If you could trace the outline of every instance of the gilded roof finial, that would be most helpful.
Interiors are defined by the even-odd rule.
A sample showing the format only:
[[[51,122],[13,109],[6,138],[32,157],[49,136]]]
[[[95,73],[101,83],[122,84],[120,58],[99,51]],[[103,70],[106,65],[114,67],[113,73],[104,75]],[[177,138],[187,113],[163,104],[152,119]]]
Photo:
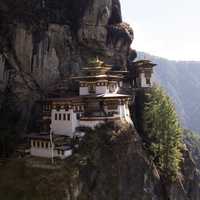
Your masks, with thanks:
[[[90,67],[101,67],[103,63],[98,57],[94,58],[93,58],[89,60],[88,65]]]

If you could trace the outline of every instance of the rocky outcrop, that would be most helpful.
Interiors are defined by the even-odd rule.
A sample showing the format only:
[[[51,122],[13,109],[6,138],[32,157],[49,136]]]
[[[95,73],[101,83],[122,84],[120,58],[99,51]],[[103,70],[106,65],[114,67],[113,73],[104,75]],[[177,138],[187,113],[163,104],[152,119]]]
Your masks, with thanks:
[[[25,108],[30,106],[23,103],[34,104],[34,101],[48,93],[54,87],[55,83],[59,81],[64,77],[68,77],[79,73],[80,69],[91,57],[98,56],[103,60],[119,68],[125,69],[130,45],[133,39],[133,32],[129,25],[122,22],[120,4],[118,0],[104,0],[100,1],[96,0],[82,0],[68,1],[64,0],[56,2],[51,0],[36,0],[28,1],[19,0],[14,2],[10,1],[0,1],[1,21],[0,30],[1,57],[9,67],[5,67],[5,65],[1,63],[0,67],[2,80],[2,74],[9,74],[9,80],[4,81],[4,89],[8,83],[18,100],[17,104],[22,108],[22,113],[28,113]]]
[[[80,146],[80,157],[85,159],[85,165],[81,166],[80,176],[82,183],[82,189],[80,197],[84,197],[89,200],[116,199],[123,200],[136,199],[134,200],[151,199],[164,199],[162,186],[160,183],[160,178],[158,172],[155,167],[154,164],[149,161],[146,154],[141,145],[141,139],[133,129],[132,127],[125,127],[119,123],[118,125],[112,126],[108,124],[102,127],[97,128],[95,131],[88,132],[88,135],[84,138],[83,145]]]
[[[163,200],[164,198],[158,172],[153,164],[149,162],[145,152],[142,148],[140,138],[132,128],[124,127],[121,125],[114,125],[107,124],[106,126],[100,127],[95,130],[89,130],[81,143],[79,148],[74,153],[72,157],[61,164],[61,169],[49,171],[41,169],[40,170],[32,168],[24,167],[23,163],[8,163],[6,167],[0,171],[1,178],[0,183],[0,196],[3,200],[9,189],[13,200],[18,199],[18,197],[26,199],[50,199],[87,200],[102,200],[106,199],[111,200],[131,200],[129,199],[138,200]],[[14,166],[17,166],[16,170],[12,170]],[[28,159],[24,161],[28,164]],[[7,178],[6,177],[7,174],[11,174]],[[21,190],[18,188],[24,188]]]
[[[134,60],[136,56],[135,50],[130,50],[130,45],[134,37],[133,32],[130,26],[122,21],[120,6],[119,0],[72,0],[74,1],[62,0],[58,1],[52,0],[33,0],[29,1],[23,0],[1,0],[0,5],[0,103],[2,103],[0,119],[0,125],[4,124],[1,121],[6,115],[5,105],[12,107],[10,115],[18,113],[13,120],[18,122],[15,128],[21,133],[25,133],[31,118],[35,102],[45,96],[55,88],[56,84],[64,78],[78,74],[80,70],[91,57],[98,56],[107,63],[112,64],[115,69],[126,69],[128,60]],[[149,159],[143,147],[142,141],[136,132],[132,128],[131,132],[125,131],[120,134],[113,128],[106,131],[104,128],[100,135],[88,134],[96,137],[97,141],[84,153],[84,148],[92,144],[87,142],[90,138],[86,138],[85,144],[81,150],[81,159],[78,159],[78,172],[75,177],[71,171],[74,166],[71,168],[67,166],[70,172],[64,180],[65,176],[59,175],[59,183],[63,182],[63,187],[52,191],[52,185],[58,174],[53,177],[46,175],[45,180],[49,180],[41,186],[54,194],[65,195],[57,199],[67,199],[92,200],[111,199],[127,200],[131,199],[140,200],[184,199],[195,200],[199,199],[199,189],[198,185],[199,177],[198,172],[192,162],[191,158],[186,155],[186,159],[183,166],[183,175],[184,181],[180,179],[178,182],[171,186],[167,187],[162,180],[157,169]],[[41,194],[42,189],[35,188],[33,193],[38,192]],[[32,177],[34,183],[38,181],[37,177]],[[27,188],[27,192],[35,187],[35,183],[33,187]],[[7,188],[13,188],[13,184]],[[26,194],[23,190],[22,195]],[[114,133],[115,138],[112,137]]]

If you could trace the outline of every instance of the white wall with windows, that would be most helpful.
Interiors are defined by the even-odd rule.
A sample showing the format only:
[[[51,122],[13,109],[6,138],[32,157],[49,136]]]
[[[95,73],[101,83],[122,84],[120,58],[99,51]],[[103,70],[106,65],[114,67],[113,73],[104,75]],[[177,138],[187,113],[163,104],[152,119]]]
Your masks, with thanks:
[[[73,137],[76,129],[79,125],[79,121],[80,113],[76,113],[72,110],[74,109],[70,109],[66,111],[65,109],[58,110],[54,109],[52,109],[51,116],[51,123],[50,127],[52,132],[56,135],[65,135],[71,137]]]
[[[152,80],[153,82],[152,77],[147,77],[146,78],[145,73],[141,73],[140,76],[141,85],[140,83],[141,87],[145,88],[146,87],[151,87],[152,85]]]
[[[31,147],[30,152],[32,156],[47,158],[51,158],[53,154],[53,157],[58,157],[62,159],[64,159],[72,155],[72,149],[54,149],[53,147],[53,153],[52,155],[52,150],[51,146],[50,141],[43,141],[35,140],[31,140]]]
[[[91,82],[86,82],[81,84],[79,90],[79,94],[81,95],[100,94],[113,93],[117,93],[119,89],[119,85],[117,81],[110,81],[112,82],[105,81],[101,81],[103,82],[97,81],[99,82],[89,83]]]
[[[50,158],[51,156],[51,149],[50,142],[47,141],[43,141],[31,140],[31,147],[30,152],[32,156],[43,157]]]

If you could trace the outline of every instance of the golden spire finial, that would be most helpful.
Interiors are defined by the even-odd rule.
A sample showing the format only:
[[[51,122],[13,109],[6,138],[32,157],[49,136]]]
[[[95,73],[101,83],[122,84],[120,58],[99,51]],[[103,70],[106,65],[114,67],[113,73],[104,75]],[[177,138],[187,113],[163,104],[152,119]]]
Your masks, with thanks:
[[[93,66],[97,67],[101,67],[103,63],[98,57],[98,56],[95,58],[91,58],[88,63],[88,66],[95,67]]]

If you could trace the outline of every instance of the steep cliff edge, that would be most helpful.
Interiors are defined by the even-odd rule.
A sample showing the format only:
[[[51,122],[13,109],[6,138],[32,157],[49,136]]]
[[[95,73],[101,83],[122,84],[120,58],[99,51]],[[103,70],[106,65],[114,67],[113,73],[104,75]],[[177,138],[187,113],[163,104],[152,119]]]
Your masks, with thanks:
[[[105,199],[112,200],[179,200],[198,200],[200,196],[200,190],[199,186],[200,176],[198,171],[193,163],[188,151],[184,152],[184,164],[182,170],[182,174],[177,181],[170,185],[165,183],[160,176],[158,171],[146,152],[143,147],[141,139],[134,129],[118,123],[119,124],[107,124],[92,130],[88,130],[86,135],[81,142],[79,148],[74,152],[73,156],[62,162],[58,161],[52,167],[50,160],[26,158],[24,159],[13,159],[0,167],[0,198],[7,200],[32,199],[42,200],[46,199],[53,200],[101,200]]]
[[[0,197],[5,200],[12,199],[50,199],[89,200],[100,200],[107,199],[112,200],[116,199],[125,200],[159,199],[160,200],[164,199],[159,175],[153,163],[150,163],[142,148],[140,138],[132,128],[124,127],[121,125],[114,125],[108,124],[93,131],[94,130],[88,130],[86,135],[80,145],[79,149],[74,153],[72,157],[63,163],[61,169],[54,170],[42,169],[39,170],[32,168],[25,167],[26,161],[11,162],[1,170],[0,191]],[[16,166],[14,170],[13,165]]]

